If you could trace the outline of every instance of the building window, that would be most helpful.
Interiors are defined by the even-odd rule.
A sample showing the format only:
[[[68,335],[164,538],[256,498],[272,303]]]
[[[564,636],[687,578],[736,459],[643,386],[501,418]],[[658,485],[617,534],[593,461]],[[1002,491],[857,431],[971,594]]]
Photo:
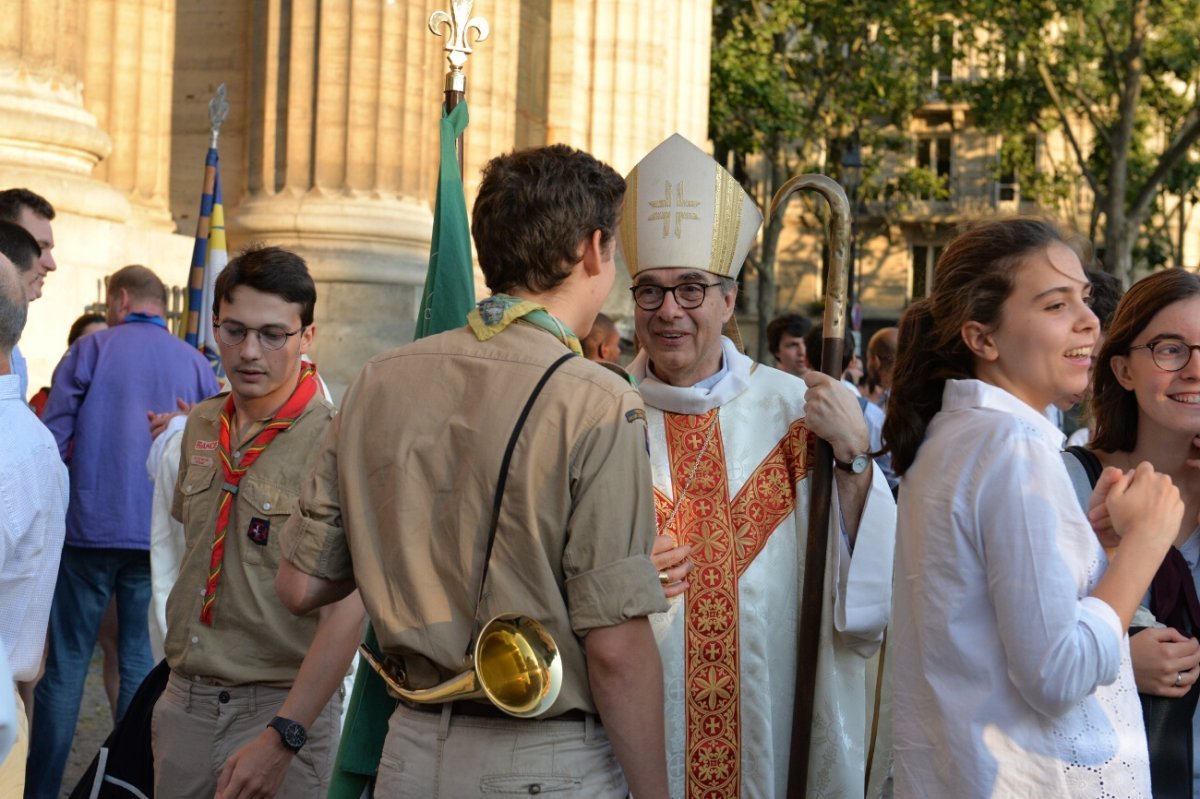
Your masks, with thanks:
[[[999,202],[1010,202],[1017,199],[1019,188],[1015,168],[1013,165],[1009,164],[1006,169],[997,182],[998,198]]]
[[[948,193],[950,185],[951,157],[951,139],[948,135],[931,138],[917,139],[917,166],[931,171],[937,176]],[[936,199],[931,192],[926,191],[921,193],[921,199]]]
[[[911,246],[912,258],[910,298],[914,300],[923,298],[927,296],[932,285],[934,267],[943,249],[941,245],[931,245],[915,244]]]
[[[940,22],[933,42],[935,58],[932,82],[935,90],[939,87],[953,82],[954,52],[954,29],[951,21],[947,20]]]
[[[1026,135],[1019,146],[1006,146],[1001,153],[1001,165],[1004,170],[996,182],[997,198],[998,202],[1012,202],[1017,200],[1030,201],[1035,199],[1031,182],[1021,182],[1017,166],[1019,162],[1027,168],[1019,171],[1027,171],[1030,167],[1036,172],[1037,156],[1037,137],[1033,135]]]

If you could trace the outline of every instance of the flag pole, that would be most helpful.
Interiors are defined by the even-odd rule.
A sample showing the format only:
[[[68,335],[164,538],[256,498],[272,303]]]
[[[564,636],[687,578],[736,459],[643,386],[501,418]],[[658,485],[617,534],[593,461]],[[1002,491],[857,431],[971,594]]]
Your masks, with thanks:
[[[445,76],[444,95],[445,111],[447,115],[465,98],[466,80],[464,69],[467,59],[473,51],[467,35],[472,28],[476,31],[475,44],[488,39],[490,28],[486,19],[471,16],[474,0],[452,0],[450,13],[441,10],[433,12],[428,23],[429,30],[435,35],[445,37],[446,41],[444,48],[449,66]],[[461,179],[464,173],[464,135],[459,135],[455,145]]]
[[[209,103],[209,113],[211,128],[211,135],[204,173],[200,213],[198,219],[192,258],[189,273],[186,314],[181,326],[187,343],[192,346],[200,346],[200,319],[202,312],[211,218],[217,181],[217,145],[220,129],[229,112],[226,86],[221,83]]]
[[[833,455],[830,443],[818,438],[811,486],[809,523],[804,564],[803,589],[797,635],[797,664],[787,796],[799,798],[806,795],[810,758],[811,734],[824,594],[832,500]],[[831,255],[823,321],[822,372],[838,378],[842,363],[850,256],[850,206],[845,192],[837,182],[821,174],[806,174],[792,178],[783,185],[772,200],[769,219],[779,212],[793,192],[807,188],[821,194],[830,206],[830,243]]]
[[[490,31],[486,20],[470,17],[473,3],[468,0],[453,0],[452,12],[435,11],[427,24],[433,35],[442,35],[439,29],[449,26],[449,36],[445,48],[450,68],[446,75],[444,105],[439,126],[439,166],[429,263],[415,330],[415,339],[461,327],[475,302],[469,224],[462,184],[463,164],[463,132],[468,121],[463,68],[471,51],[466,39],[467,29],[476,28],[476,42],[484,40]],[[359,656],[359,667],[351,694],[327,799],[360,799],[371,794],[391,715],[398,701],[389,695],[382,679]],[[368,623],[363,642],[372,649],[381,650],[373,625]]]

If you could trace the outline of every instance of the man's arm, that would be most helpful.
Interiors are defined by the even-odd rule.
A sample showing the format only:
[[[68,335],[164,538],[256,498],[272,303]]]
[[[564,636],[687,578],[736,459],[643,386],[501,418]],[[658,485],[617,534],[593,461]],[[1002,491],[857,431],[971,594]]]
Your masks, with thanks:
[[[55,380],[42,417],[44,423],[54,436],[63,460],[67,461],[71,441],[74,437],[77,413],[89,389],[91,380],[91,358],[94,350],[81,342],[71,348],[55,370]]]
[[[341,600],[354,591],[355,583],[353,579],[334,581],[304,573],[287,558],[281,558],[275,582],[276,592],[285,608],[296,615],[304,615],[317,608],[329,605]]]
[[[805,395],[805,416],[808,429],[831,445],[835,458],[848,463],[858,454],[868,452],[870,448],[869,434],[863,414],[854,396],[836,378],[811,370],[804,377],[808,389]],[[834,469],[843,527],[852,547],[857,537],[860,519],[872,484],[872,471],[877,467],[872,463],[865,472],[855,475],[843,469]]]
[[[337,603],[322,609],[315,636],[285,701],[278,715],[310,728],[341,683],[362,637],[365,612],[358,593],[354,592]],[[216,799],[252,799],[274,797],[295,754],[285,747],[279,734],[273,728],[265,728],[255,739],[229,757],[219,777]]]
[[[591,693],[633,796],[639,799],[656,799],[668,796],[663,713],[664,703],[661,661],[648,620],[643,616],[611,626],[591,630],[584,639]]]

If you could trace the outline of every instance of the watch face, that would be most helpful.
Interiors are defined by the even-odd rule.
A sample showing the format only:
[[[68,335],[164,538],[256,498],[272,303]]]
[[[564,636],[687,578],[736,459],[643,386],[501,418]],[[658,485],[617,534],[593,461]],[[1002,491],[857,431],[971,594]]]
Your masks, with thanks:
[[[283,729],[283,737],[285,745],[293,749],[300,749],[306,742],[307,737],[304,727],[297,723],[290,723]]]
[[[307,732],[301,724],[282,717],[276,717],[267,725],[278,733],[284,746],[296,753],[305,745],[307,739]]]
[[[868,457],[864,454],[859,454],[851,461],[851,471],[855,474],[860,474],[866,471],[869,461]]]

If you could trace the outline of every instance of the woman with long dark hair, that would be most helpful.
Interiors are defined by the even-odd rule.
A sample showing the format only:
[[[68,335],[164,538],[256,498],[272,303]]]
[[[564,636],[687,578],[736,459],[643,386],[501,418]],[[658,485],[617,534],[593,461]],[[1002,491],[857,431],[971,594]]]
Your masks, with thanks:
[[[893,625],[895,792],[897,797],[1149,797],[1149,756],[1124,632],[1178,528],[1184,507],[1170,479],[1143,463],[1127,471],[1105,469],[1091,503],[1100,526],[1110,524],[1123,539],[1108,562],[1092,526],[1078,504],[1060,454],[1063,436],[1040,412],[1059,398],[1083,392],[1099,324],[1088,303],[1089,286],[1077,253],[1051,222],[1018,217],[980,224],[949,243],[936,268],[931,296],[913,304],[901,318],[897,359],[884,433],[901,476]]]
[[[1197,598],[1197,579],[1200,575],[1200,530],[1196,527],[1200,506],[1200,454],[1195,437],[1200,431],[1200,359],[1194,356],[1200,340],[1200,276],[1180,269],[1167,269],[1136,282],[1118,305],[1095,366],[1091,409],[1096,424],[1090,451],[1071,450],[1084,466],[1076,469],[1068,459],[1068,469],[1094,474],[1101,466],[1129,470],[1145,460],[1172,479],[1183,495],[1186,509],[1167,556],[1152,582],[1146,608],[1140,611],[1131,630],[1130,648],[1137,685],[1147,712],[1154,797],[1184,797],[1196,795],[1200,780],[1194,748],[1199,738],[1196,715],[1200,654],[1200,602]]]

